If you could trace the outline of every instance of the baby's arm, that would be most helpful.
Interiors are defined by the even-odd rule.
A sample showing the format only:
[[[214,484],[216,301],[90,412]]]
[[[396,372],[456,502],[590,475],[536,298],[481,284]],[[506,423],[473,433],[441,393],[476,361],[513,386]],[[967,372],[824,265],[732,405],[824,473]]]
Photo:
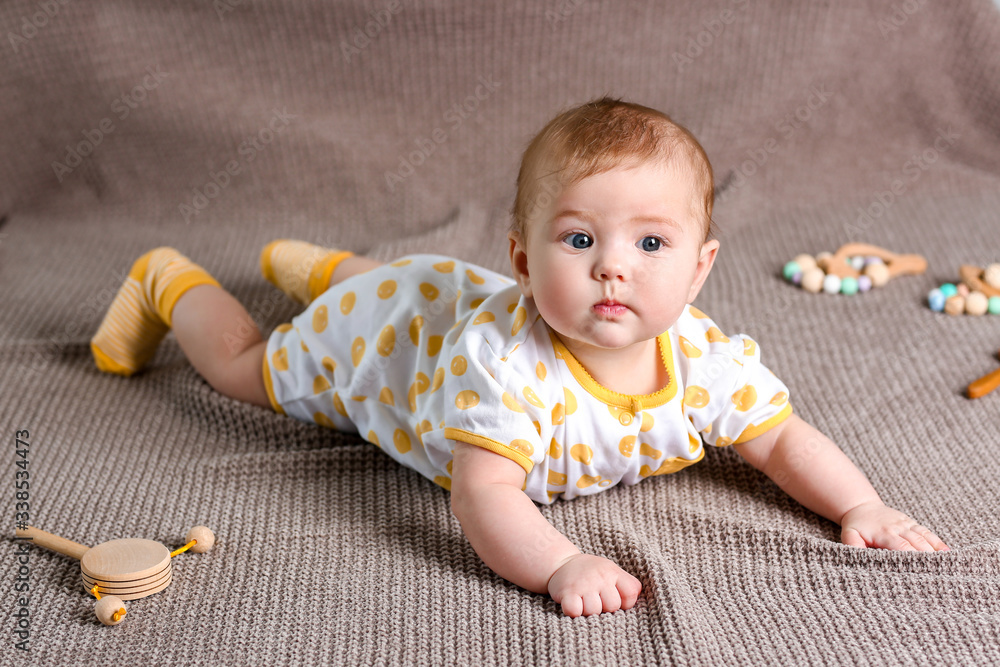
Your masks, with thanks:
[[[642,587],[639,581],[607,559],[583,553],[549,523],[522,489],[526,474],[523,468],[513,461],[478,446],[456,441],[452,471],[451,506],[474,550],[495,573],[507,580],[530,591],[549,594],[561,607],[565,614],[572,617],[631,609]]]
[[[949,550],[948,546],[933,533],[904,514],[883,504],[877,493],[865,476],[829,438],[794,414],[785,421],[756,438],[735,446],[739,454],[773,480],[780,487],[805,507],[842,525],[841,539],[845,544],[858,547],[878,547],[897,550],[917,550],[924,551]]]

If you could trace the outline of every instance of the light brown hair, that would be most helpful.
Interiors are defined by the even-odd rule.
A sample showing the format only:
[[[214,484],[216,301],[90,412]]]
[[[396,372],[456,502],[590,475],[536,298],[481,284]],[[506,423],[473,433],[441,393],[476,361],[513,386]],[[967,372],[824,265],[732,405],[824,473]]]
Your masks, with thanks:
[[[525,241],[528,221],[557,197],[560,189],[589,177],[618,167],[649,163],[658,163],[690,170],[699,193],[694,205],[696,215],[702,215],[706,240],[712,232],[713,174],[708,157],[701,145],[687,129],[671,120],[666,114],[651,108],[606,96],[560,113],[537,134],[524,152],[517,180],[517,191],[512,213],[512,227]]]

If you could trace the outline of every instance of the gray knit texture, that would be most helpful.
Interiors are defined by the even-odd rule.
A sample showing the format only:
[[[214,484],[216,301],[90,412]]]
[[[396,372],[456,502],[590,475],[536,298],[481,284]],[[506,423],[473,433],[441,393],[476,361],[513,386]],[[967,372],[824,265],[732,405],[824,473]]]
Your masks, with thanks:
[[[213,552],[177,556],[170,588],[129,605],[124,624],[100,626],[74,560],[36,547],[30,551],[30,654],[14,649],[16,545],[5,538],[0,563],[0,664],[729,665],[790,664],[1000,664],[1000,392],[969,401],[963,387],[999,365],[1000,317],[950,317],[927,309],[927,290],[958,277],[958,265],[1000,262],[1000,13],[990,0],[825,2],[713,0],[687,3],[584,0],[420,0],[310,2],[6,0],[0,6],[0,421],[6,443],[7,535],[14,535],[15,429],[30,431],[30,521],[41,528],[87,545],[137,536],[178,548],[190,526],[208,524],[219,538]],[[570,620],[549,597],[524,591],[493,574],[477,557],[450,511],[448,494],[356,437],[308,425],[222,397],[197,375],[169,335],[146,371],[129,379],[100,374],[87,345],[133,259],[156,245],[174,246],[206,268],[246,306],[265,335],[300,310],[260,277],[258,251],[274,238],[297,238],[389,259],[408,252],[444,252],[508,274],[505,239],[519,158],[529,139],[558,111],[607,93],[666,111],[700,138],[716,169],[719,260],[697,304],[728,330],[756,337],[767,365],[789,385],[796,412],[831,437],[870,478],[884,500],[936,531],[953,551],[933,554],[854,549],[839,543],[839,527],[801,507],[730,449],[710,451],[702,462],[679,473],[541,510],[580,549],[611,558],[642,581],[642,597],[631,611]],[[833,250],[851,240],[926,255],[930,271],[851,298],[809,294],[781,280],[781,266],[798,253]]]

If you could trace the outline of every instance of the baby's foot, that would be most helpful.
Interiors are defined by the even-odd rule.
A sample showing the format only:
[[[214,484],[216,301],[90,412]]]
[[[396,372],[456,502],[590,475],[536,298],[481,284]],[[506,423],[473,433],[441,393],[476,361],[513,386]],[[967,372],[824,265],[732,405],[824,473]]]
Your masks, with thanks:
[[[331,275],[336,267],[343,259],[352,256],[350,252],[327,248],[297,240],[274,240],[265,247],[260,256],[262,274],[270,282],[291,298],[300,303],[307,304],[327,289]]]
[[[173,248],[161,247],[148,252],[136,260],[91,342],[91,349],[97,366],[101,371],[128,376],[140,369],[153,355],[159,343],[170,328],[172,310],[178,299],[190,288],[203,284],[219,285],[205,270],[182,255]]]

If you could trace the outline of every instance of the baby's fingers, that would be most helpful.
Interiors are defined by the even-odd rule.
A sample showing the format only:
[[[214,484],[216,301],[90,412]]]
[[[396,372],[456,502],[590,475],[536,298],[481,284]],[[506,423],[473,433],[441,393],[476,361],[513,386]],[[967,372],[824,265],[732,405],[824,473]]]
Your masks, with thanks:
[[[624,610],[630,610],[635,604],[641,591],[642,586],[638,579],[626,572],[623,572],[623,576],[619,578],[617,585],[617,591],[620,597],[621,604],[620,608]]]
[[[600,602],[601,606],[596,613],[607,612],[614,612],[620,609],[622,605],[621,597],[617,588],[613,585],[608,588],[601,591],[600,596]]]
[[[868,544],[858,530],[851,528],[842,530],[842,542],[846,545],[861,548],[867,548]]]
[[[920,525],[913,527],[913,531],[919,534],[930,548],[931,551],[949,551],[950,547],[945,543],[938,536],[928,529]]]
[[[581,595],[565,595],[561,601],[561,607],[564,615],[575,618],[583,614],[585,610],[584,599]]]

